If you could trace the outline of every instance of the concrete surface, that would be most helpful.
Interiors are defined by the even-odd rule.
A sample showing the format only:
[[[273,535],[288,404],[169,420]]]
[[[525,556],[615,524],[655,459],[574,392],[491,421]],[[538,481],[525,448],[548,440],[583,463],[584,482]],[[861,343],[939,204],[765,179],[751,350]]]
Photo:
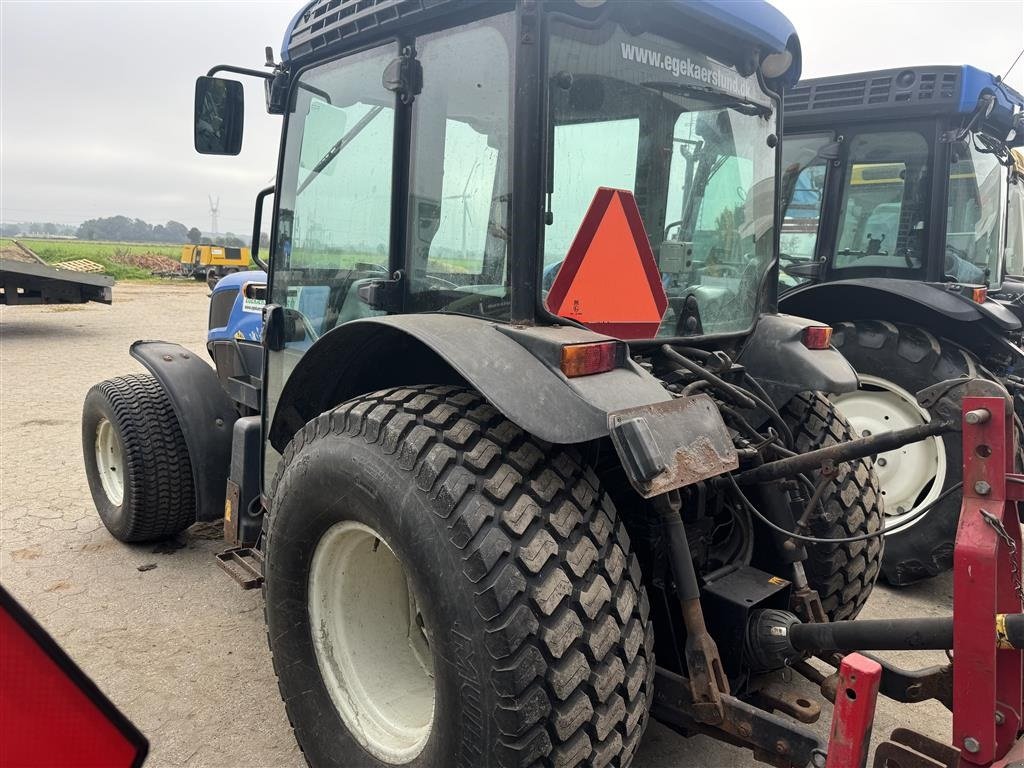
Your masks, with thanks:
[[[304,766],[286,721],[269,660],[259,593],[240,591],[216,566],[212,556],[221,547],[219,525],[194,526],[176,545],[124,546],[107,535],[94,510],[83,469],[79,424],[81,405],[89,386],[105,378],[142,369],[128,354],[129,343],[137,338],[164,339],[203,351],[207,309],[206,289],[200,285],[116,285],[113,306],[0,307],[0,580],[151,740],[148,768],[187,766]],[[747,752],[701,737],[685,740],[653,722],[634,765],[638,768],[755,765]],[[880,587],[870,601],[864,616],[947,615],[952,582],[949,576],[897,592]],[[875,737],[907,725],[943,740],[948,738],[951,716],[936,702],[904,707],[882,700]],[[901,653],[905,665],[923,666],[944,661],[941,653]],[[826,734],[832,709],[826,704],[816,730]]]

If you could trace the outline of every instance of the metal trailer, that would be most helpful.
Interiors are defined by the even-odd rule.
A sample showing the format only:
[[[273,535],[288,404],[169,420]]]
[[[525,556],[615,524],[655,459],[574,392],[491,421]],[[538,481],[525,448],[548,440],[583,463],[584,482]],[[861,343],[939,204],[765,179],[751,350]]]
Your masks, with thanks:
[[[0,259],[0,303],[8,305],[84,303],[90,301],[108,304],[112,302],[113,278],[101,275],[93,275],[58,269],[40,264],[4,259]]]
[[[799,74],[799,42],[789,22],[769,5],[678,2],[316,1],[300,10],[270,71],[216,68],[265,78],[269,112],[285,115],[277,185],[257,196],[254,234],[266,196],[276,196],[267,274],[242,272],[219,281],[211,298],[208,348],[217,370],[173,342],[137,341],[130,351],[150,372],[96,384],[84,403],[82,437],[89,484],[103,523],[121,541],[144,541],[174,535],[196,520],[222,520],[229,548],[220,558],[245,587],[262,587],[270,642],[283,700],[299,744],[312,765],[629,765],[651,714],[686,735],[701,732],[741,745],[775,765],[836,764],[851,747],[829,746],[802,724],[820,717],[820,705],[791,696],[783,672],[816,675],[803,661],[812,652],[838,665],[840,649],[908,647],[932,629],[929,620],[853,623],[879,572],[881,504],[870,455],[959,428],[962,398],[1004,394],[984,379],[954,379],[919,394],[929,423],[857,439],[820,391],[853,391],[857,377],[829,342],[829,328],[774,312],[778,226],[777,185],[779,92]],[[196,147],[207,154],[237,154],[241,139],[242,87],[211,74],[196,83]],[[941,692],[950,673],[882,667],[880,690],[905,702]],[[999,734],[1020,731],[1020,706],[1009,697]],[[972,733],[988,762],[989,732]]]
[[[929,417],[913,398],[917,390],[948,378],[979,375],[996,378],[1014,394],[1018,415],[1023,412],[1021,322],[1024,315],[1024,246],[1018,225],[1024,199],[1024,181],[1014,165],[1011,149],[1024,143],[1024,98],[992,75],[968,66],[922,66],[807,79],[786,94],[783,160],[783,200],[786,207],[781,236],[780,309],[832,324],[835,344],[860,373],[860,390],[832,398],[859,433],[924,423]],[[876,464],[887,505],[887,522],[898,525],[960,480],[960,443],[952,434],[879,456]],[[883,573],[890,583],[905,584],[951,568],[959,498],[953,493],[924,519],[887,537]]]

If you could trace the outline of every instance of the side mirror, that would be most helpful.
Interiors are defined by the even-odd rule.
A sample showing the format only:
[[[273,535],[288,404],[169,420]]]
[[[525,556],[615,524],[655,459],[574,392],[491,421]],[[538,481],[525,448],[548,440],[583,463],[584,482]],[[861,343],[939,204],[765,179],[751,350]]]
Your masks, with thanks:
[[[194,144],[196,151],[201,154],[224,155],[238,155],[241,148],[244,117],[244,94],[242,84],[238,81],[202,76],[196,80],[194,118]]]

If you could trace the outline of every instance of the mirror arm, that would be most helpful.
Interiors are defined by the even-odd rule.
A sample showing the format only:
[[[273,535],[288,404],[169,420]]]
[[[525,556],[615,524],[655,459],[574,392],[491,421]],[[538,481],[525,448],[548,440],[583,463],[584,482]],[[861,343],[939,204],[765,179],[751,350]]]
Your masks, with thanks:
[[[267,196],[274,193],[276,186],[272,184],[261,190],[257,194],[255,201],[255,206],[251,252],[251,256],[254,263],[266,272],[269,272],[269,268],[268,263],[259,258],[259,249],[261,233],[263,202]]]
[[[268,72],[230,65],[221,64],[213,67],[207,72],[207,77],[212,77],[219,72],[226,72],[257,77],[269,81],[273,81],[278,74],[286,71],[279,67],[272,72]],[[297,85],[301,89],[309,92],[321,98],[329,104],[332,104],[330,95],[325,91],[316,87],[301,82]]]
[[[207,72],[207,77],[212,77],[219,72],[227,72],[258,77],[267,80],[273,79],[273,74],[268,72],[240,67],[232,65],[221,64],[213,67]]]

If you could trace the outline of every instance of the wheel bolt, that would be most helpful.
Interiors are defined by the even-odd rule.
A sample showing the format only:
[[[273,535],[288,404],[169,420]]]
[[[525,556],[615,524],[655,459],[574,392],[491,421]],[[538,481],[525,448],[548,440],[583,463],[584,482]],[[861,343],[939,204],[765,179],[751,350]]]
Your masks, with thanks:
[[[887,462],[885,458],[879,457],[876,462],[879,466],[883,467],[887,465]]]

